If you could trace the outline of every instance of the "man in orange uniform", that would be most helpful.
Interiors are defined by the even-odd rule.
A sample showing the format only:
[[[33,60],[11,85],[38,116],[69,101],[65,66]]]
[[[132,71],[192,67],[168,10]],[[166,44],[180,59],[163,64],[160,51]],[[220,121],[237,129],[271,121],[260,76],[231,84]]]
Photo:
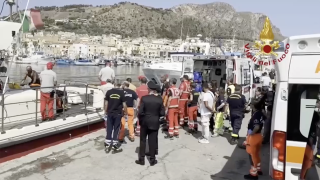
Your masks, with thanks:
[[[167,93],[168,99],[167,103],[166,104],[166,112],[169,122],[169,131],[168,129],[169,136],[164,137],[166,138],[170,138],[172,141],[173,137],[179,138],[179,126],[178,122],[179,106],[179,100],[180,92],[178,88],[176,87],[177,79],[174,78],[170,80],[170,86]]]
[[[183,80],[180,85],[179,89],[180,91],[179,108],[179,114],[180,122],[179,120],[180,126],[182,126],[186,123],[188,123],[187,103],[189,98],[190,90],[190,84],[189,80],[188,75],[183,75]]]
[[[140,82],[140,86],[136,88],[136,92],[138,96],[138,100],[137,105],[138,103],[138,108],[139,110],[140,101],[142,97],[149,94],[148,88],[147,84],[146,86],[147,81],[146,77],[142,76],[139,76],[138,78]],[[140,128],[139,119],[137,122],[136,133],[135,131],[136,135],[136,136],[140,136]]]

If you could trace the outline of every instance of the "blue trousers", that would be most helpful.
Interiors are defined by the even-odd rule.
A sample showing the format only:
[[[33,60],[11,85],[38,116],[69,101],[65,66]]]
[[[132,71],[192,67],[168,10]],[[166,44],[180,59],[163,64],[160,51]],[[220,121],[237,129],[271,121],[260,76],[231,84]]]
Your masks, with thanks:
[[[106,138],[106,143],[109,144],[117,144],[118,142],[119,134],[121,126],[121,121],[122,115],[120,114],[108,114],[107,117],[107,125],[106,129],[107,133]]]

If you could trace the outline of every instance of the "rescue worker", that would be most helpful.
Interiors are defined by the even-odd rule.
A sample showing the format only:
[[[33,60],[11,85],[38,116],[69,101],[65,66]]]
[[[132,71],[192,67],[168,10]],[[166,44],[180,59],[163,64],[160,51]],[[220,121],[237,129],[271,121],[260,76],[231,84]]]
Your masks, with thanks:
[[[253,111],[253,114],[248,124],[248,135],[247,139],[246,150],[249,155],[249,157],[251,165],[250,173],[246,175],[244,175],[244,179],[254,180],[258,180],[258,175],[262,175],[261,166],[260,168],[261,162],[260,153],[262,144],[262,140],[263,138],[261,132],[263,125],[263,114],[261,110],[261,107],[258,100],[253,100],[252,104],[251,102],[251,107]]]
[[[183,79],[181,83],[179,88],[180,92],[179,107],[179,122],[180,126],[185,126],[183,125],[188,123],[187,103],[189,98],[190,90],[190,84],[189,80],[188,75],[183,75],[182,78]]]
[[[149,93],[147,85],[146,86],[147,81],[146,77],[143,76],[139,76],[138,78],[140,82],[140,86],[138,88],[137,86],[136,92],[138,97],[138,101],[137,103],[138,105],[138,109],[139,107],[141,98],[144,96],[149,94]],[[139,136],[140,134],[140,123],[138,118],[136,128],[136,136]]]
[[[141,100],[138,116],[141,121],[141,133],[140,140],[139,155],[139,159],[134,162],[140,165],[145,165],[145,161],[146,139],[148,137],[149,152],[150,158],[150,166],[153,166],[158,163],[155,156],[158,154],[158,132],[160,125],[159,118],[165,115],[165,109],[161,97],[156,91],[161,88],[152,81],[148,81],[148,87],[150,94],[142,97]]]
[[[189,121],[189,132],[186,134],[197,133],[198,131],[198,124],[197,120],[198,106],[198,102],[200,94],[200,93],[195,90],[196,86],[196,84],[195,83],[191,83],[191,90],[188,103],[188,107]]]
[[[242,95],[241,90],[241,86],[237,85],[235,87],[235,92],[228,97],[227,101],[230,113],[230,119],[232,128],[231,139],[230,143],[233,145],[237,144],[238,142],[239,136],[239,132],[241,128],[242,121],[244,117],[244,113],[246,106],[245,107],[246,101],[245,96]]]
[[[122,150],[121,145],[118,140],[119,138],[119,133],[121,125],[121,122],[122,116],[127,116],[127,108],[124,91],[121,87],[121,84],[117,83],[115,88],[108,90],[105,97],[105,110],[107,117],[107,126],[106,130],[107,132],[105,144],[105,150],[108,154],[112,149],[114,153],[123,151]]]
[[[28,76],[31,80],[29,84],[29,86],[32,84],[36,84],[40,85],[41,84],[39,75],[38,74],[34,69],[33,71],[31,66],[27,66],[26,69],[27,72],[26,72],[25,76],[22,81],[22,83],[23,85],[25,81]]]
[[[177,79],[173,78],[169,81],[170,86],[167,91],[168,101],[167,99],[165,110],[166,108],[166,112],[169,123],[168,136],[165,136],[165,138],[170,138],[172,141],[173,137],[179,138],[179,125],[178,121],[179,109],[179,104],[180,92],[178,88],[176,87]]]
[[[234,93],[235,89],[235,85],[233,83],[233,79],[229,79],[228,81],[228,85],[227,90],[226,92],[228,97],[232,94]],[[230,126],[227,129],[231,132],[233,131],[231,123],[230,115],[230,111],[229,108],[226,108],[226,119],[229,119]]]
[[[168,101],[167,91],[169,87],[169,84],[168,75],[165,75],[160,78],[160,82],[162,83],[161,87],[160,94],[163,100],[164,107],[166,107],[167,99]],[[168,130],[168,119],[169,118],[165,117],[164,118],[162,121],[162,132]]]
[[[275,69],[271,69],[271,72],[269,72],[269,76],[271,80],[271,84],[272,86],[276,84],[276,79],[275,81],[276,77]]]
[[[271,130],[272,113],[274,100],[276,87],[276,85],[275,83],[272,87],[272,91],[268,91],[266,95],[265,96],[265,102],[267,107],[266,116],[264,122],[264,130],[263,135],[264,139],[263,140],[263,144],[266,144],[270,142]]]
[[[121,118],[121,128],[119,136],[119,139],[120,143],[125,143],[124,139],[125,135],[125,126],[126,122],[128,123],[129,135],[129,140],[132,142],[134,142],[134,124],[135,110],[137,107],[137,101],[138,97],[135,91],[131,89],[130,88],[130,83],[126,81],[123,83],[124,93],[125,99],[127,107],[127,115]]]
[[[223,135],[224,131],[223,129],[224,121],[224,115],[226,102],[225,99],[225,92],[224,88],[220,87],[219,90],[219,94],[215,104],[216,115],[215,118],[215,123],[214,121],[215,126],[214,128],[212,137],[216,137],[220,135]]]

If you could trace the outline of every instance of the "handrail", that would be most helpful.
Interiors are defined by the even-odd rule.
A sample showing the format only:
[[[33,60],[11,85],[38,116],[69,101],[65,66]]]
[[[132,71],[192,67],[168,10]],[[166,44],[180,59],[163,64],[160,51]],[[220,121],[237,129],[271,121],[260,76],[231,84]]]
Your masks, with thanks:
[[[88,109],[88,105],[90,100],[89,96],[93,93],[87,89],[89,88],[93,89],[88,84],[81,82],[81,85],[65,85],[67,84],[57,86],[49,87],[33,87],[21,89],[9,89],[2,94],[1,105],[0,104],[2,113],[1,118],[1,134],[6,134],[5,127],[17,125],[15,124],[25,125],[26,122],[31,125],[33,123],[30,123],[34,117],[35,123],[35,127],[39,127],[38,117],[38,113],[41,113],[41,107],[39,111],[38,104],[42,100],[38,98],[39,94],[38,91],[44,88],[52,88],[55,93],[54,97],[49,99],[53,100],[53,103],[62,103],[62,112],[58,113],[56,111],[58,106],[55,106],[49,110],[46,107],[46,113],[49,111],[53,111],[55,117],[58,114],[62,115],[62,119],[65,120],[70,115],[77,114],[82,112],[82,114],[87,115],[93,113]],[[84,108],[79,109],[79,112],[75,111],[73,112],[67,113],[65,107],[63,107],[67,105],[66,100],[70,97],[75,97],[75,95],[70,93],[70,94],[67,93],[68,91],[67,87],[74,87],[85,88],[85,94],[80,94],[85,96],[85,100],[82,100],[84,106],[78,105]],[[15,94],[6,94],[11,92],[24,91],[28,90],[32,90],[36,91],[36,95],[35,100],[31,98],[32,100],[23,101],[21,102],[17,102],[5,103],[5,99]],[[35,103],[36,107],[35,108],[35,112],[27,113],[10,115],[8,113],[6,106],[11,105],[24,103],[28,106],[29,102]],[[23,118],[15,121],[11,119],[10,123],[5,123],[6,118],[15,118],[17,117],[21,117]],[[57,97],[56,91],[58,90],[63,91],[63,97]],[[98,109],[95,109],[94,112],[98,112]],[[97,102],[92,102],[92,104],[100,101],[99,99]],[[36,114],[33,116],[31,115],[34,113]]]

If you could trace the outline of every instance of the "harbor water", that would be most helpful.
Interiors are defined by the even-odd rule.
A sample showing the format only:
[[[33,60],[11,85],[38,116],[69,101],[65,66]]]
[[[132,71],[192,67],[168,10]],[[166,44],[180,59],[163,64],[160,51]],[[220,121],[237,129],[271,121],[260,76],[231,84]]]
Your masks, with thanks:
[[[62,84],[66,81],[71,81],[82,82],[90,84],[99,84],[98,75],[100,70],[104,67],[103,65],[99,66],[85,66],[63,65],[55,65],[53,69],[57,74],[58,84]],[[111,67],[115,70],[116,80],[123,81],[127,78],[131,78],[133,82],[136,86],[138,83],[138,79],[137,79],[139,75],[143,75],[142,66],[121,65],[123,66]],[[45,69],[45,65],[39,65],[31,64],[33,65],[21,64],[16,64],[12,63],[11,68],[7,70],[10,78],[10,82],[20,83],[24,77],[26,72],[26,67],[30,65],[34,71],[40,72]],[[3,62],[6,67],[9,67],[9,62]]]

